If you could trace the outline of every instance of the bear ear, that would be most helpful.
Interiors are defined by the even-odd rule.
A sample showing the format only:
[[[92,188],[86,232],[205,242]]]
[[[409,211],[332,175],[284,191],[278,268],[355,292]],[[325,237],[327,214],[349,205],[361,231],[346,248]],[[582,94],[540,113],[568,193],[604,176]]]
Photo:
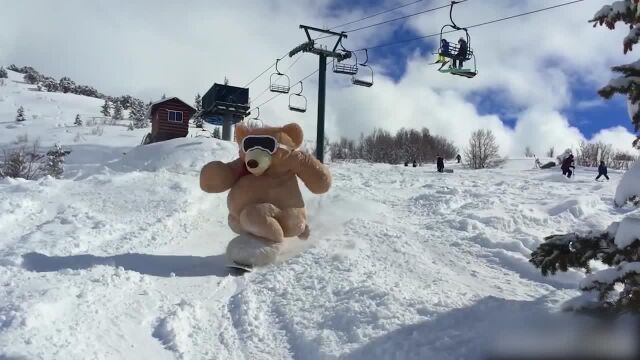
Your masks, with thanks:
[[[297,148],[302,145],[303,139],[303,131],[301,127],[296,123],[290,123],[292,124],[285,125],[282,129],[283,132],[290,137],[294,144],[294,147]]]
[[[249,130],[244,124],[237,124],[235,127],[235,141],[240,145],[244,137],[248,134]]]

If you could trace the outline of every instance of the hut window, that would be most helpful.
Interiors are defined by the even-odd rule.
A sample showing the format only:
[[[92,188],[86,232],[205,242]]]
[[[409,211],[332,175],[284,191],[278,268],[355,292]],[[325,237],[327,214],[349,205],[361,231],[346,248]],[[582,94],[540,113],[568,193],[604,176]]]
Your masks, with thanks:
[[[182,123],[183,121],[183,113],[178,111],[176,111],[168,110],[168,121],[173,122]]]

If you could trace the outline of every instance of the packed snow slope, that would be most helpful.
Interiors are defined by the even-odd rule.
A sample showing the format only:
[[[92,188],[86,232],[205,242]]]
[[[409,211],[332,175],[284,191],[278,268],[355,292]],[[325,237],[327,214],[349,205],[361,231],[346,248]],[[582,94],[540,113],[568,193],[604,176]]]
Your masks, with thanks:
[[[574,295],[582,274],[573,272],[544,279],[526,260],[545,235],[590,229],[603,229],[632,210],[613,208],[615,188],[622,174],[610,170],[611,182],[595,182],[595,169],[578,168],[574,179],[563,178],[558,168],[546,170],[533,169],[533,159],[515,159],[494,170],[465,170],[452,163],[454,173],[436,173],[434,163],[417,168],[365,163],[328,163],[334,179],[331,191],[318,197],[303,189],[312,231],[309,249],[284,263],[239,277],[228,273],[223,251],[234,235],[227,227],[226,194],[206,194],[199,189],[199,169],[211,160],[229,161],[237,156],[236,144],[196,136],[136,147],[148,129],[127,131],[123,123],[93,131],[99,124],[80,127],[72,125],[76,113],[99,116],[100,100],[75,95],[36,92],[13,72],[0,90],[0,147],[14,147],[18,136],[71,148],[63,179],[44,178],[39,180],[1,179],[0,189],[0,359],[443,359],[481,359],[494,342],[556,311],[562,301]],[[22,104],[28,119],[23,125],[14,123],[15,111]]]
[[[64,179],[0,180],[0,358],[59,359],[443,359],[478,358],[506,322],[523,324],[522,317],[534,318],[556,310],[560,302],[573,295],[582,274],[572,273],[544,279],[526,260],[545,235],[587,228],[602,228],[622,217],[624,210],[613,209],[613,193],[621,174],[611,170],[611,182],[594,182],[595,172],[579,168],[574,179],[564,179],[557,169],[545,170],[523,169],[522,160],[498,170],[467,170],[455,167],[455,173],[436,173],[434,164],[417,168],[365,163],[329,163],[335,181],[329,193],[319,196],[304,192],[310,216],[313,246],[282,264],[239,277],[230,275],[225,267],[224,248],[234,235],[226,226],[226,194],[208,194],[200,191],[198,174],[202,164],[215,159],[227,161],[237,156],[236,144],[207,138],[184,138],[134,148],[99,166],[78,164]]]

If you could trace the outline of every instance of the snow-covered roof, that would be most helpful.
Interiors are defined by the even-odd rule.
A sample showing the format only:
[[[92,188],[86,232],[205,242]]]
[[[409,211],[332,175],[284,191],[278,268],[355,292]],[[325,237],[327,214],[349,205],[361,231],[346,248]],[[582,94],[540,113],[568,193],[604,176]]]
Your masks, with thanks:
[[[183,103],[193,109],[195,113],[196,109],[188,103],[177,97],[168,97],[170,98],[161,99],[157,101],[151,103],[151,106],[148,107],[147,115],[145,116],[150,117],[152,111],[156,105],[173,100],[177,100]]]

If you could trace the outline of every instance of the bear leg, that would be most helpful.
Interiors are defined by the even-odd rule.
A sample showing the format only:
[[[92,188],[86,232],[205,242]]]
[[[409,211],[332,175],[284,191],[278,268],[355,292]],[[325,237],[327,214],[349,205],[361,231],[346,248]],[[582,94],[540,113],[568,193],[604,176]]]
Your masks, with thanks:
[[[284,231],[277,218],[281,211],[272,204],[262,203],[264,204],[252,204],[243,209],[240,215],[240,224],[244,230],[256,236],[275,242],[282,242],[284,238]]]
[[[229,213],[228,218],[228,225],[231,230],[235,233],[240,235],[245,233],[243,230],[241,225],[238,219],[235,215]]]
[[[299,237],[302,239],[306,239],[309,235],[309,231],[308,226],[306,223],[306,213],[304,208],[294,208],[280,211],[276,216],[276,218],[281,225],[284,233],[284,237]]]

